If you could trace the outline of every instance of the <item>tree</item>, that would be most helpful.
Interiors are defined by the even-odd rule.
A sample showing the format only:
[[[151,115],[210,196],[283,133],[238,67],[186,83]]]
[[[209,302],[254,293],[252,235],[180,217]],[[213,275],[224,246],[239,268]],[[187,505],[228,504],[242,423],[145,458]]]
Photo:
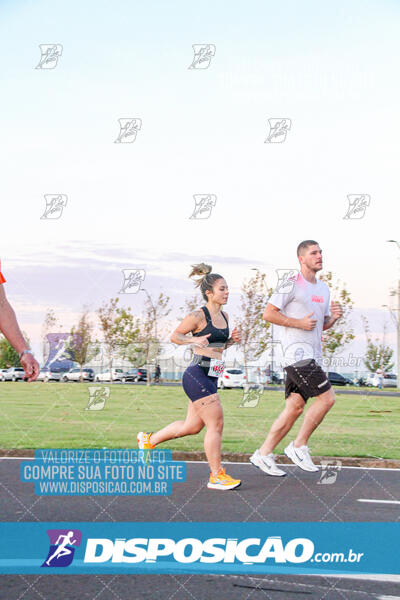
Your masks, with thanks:
[[[247,380],[248,380],[247,367],[249,361],[260,357],[267,348],[271,337],[270,324],[263,319],[263,313],[269,297],[272,293],[272,289],[267,288],[265,279],[267,275],[256,269],[256,275],[243,283],[241,288],[242,292],[241,299],[241,313],[239,319],[236,320],[236,325],[241,333],[241,341],[239,345],[244,357],[244,367]]]
[[[155,303],[146,289],[142,288],[146,295],[144,311],[144,316],[140,322],[140,339],[145,358],[147,373],[147,385],[150,385],[151,377],[150,367],[152,362],[157,362],[159,351],[159,331],[161,318],[165,317],[172,311],[168,306],[171,297],[165,295],[161,291]]]
[[[330,271],[325,274],[319,275],[319,279],[327,284],[330,290],[331,299],[340,303],[343,313],[342,317],[337,321],[334,326],[322,332],[322,349],[324,357],[328,358],[328,366],[329,366],[333,355],[338,349],[343,350],[344,346],[352,341],[354,338],[353,330],[349,324],[350,318],[354,303],[346,287],[346,284],[341,282],[339,279],[334,279],[333,273]]]
[[[144,354],[140,342],[140,321],[137,317],[136,320],[131,312],[130,306],[126,309],[122,307],[116,311],[120,314],[117,318],[117,323],[120,323],[122,327],[120,339],[117,345],[117,355],[124,361],[126,360],[134,366],[141,366]]]
[[[53,309],[49,308],[46,312],[44,321],[42,327],[42,350],[43,362],[45,363],[47,358],[48,352],[48,345],[47,334],[51,332],[56,333],[60,332],[62,328],[61,324],[57,318]]]
[[[136,325],[132,314],[129,307],[127,309],[118,307],[119,297],[109,300],[109,304],[105,304],[97,311],[103,336],[105,349],[107,354],[110,372],[110,377],[112,382],[112,367],[114,358],[124,353],[129,345],[139,337],[139,330]]]
[[[367,348],[364,360],[366,366],[370,372],[375,373],[380,367],[385,372],[390,372],[393,368],[394,364],[391,360],[393,355],[393,349],[386,345],[385,342],[386,324],[384,327],[384,333],[382,342],[380,344],[378,338],[375,339],[375,343],[372,341],[368,321],[366,317],[362,314],[362,318],[367,340]]]
[[[202,305],[204,304],[204,300],[203,300],[202,296],[198,295],[199,294],[195,294],[191,297],[185,299],[185,301],[184,306],[178,307],[181,312],[181,317],[182,319],[187,315],[198,309]]]
[[[77,326],[72,326],[70,333],[70,342],[66,346],[66,350],[71,352],[73,356],[73,360],[79,364],[81,370],[80,377],[81,383],[83,379],[82,372],[83,365],[93,359],[100,351],[99,341],[93,339],[93,333],[94,325],[89,321],[88,314],[88,309],[84,307]]]
[[[4,336],[1,336],[0,341],[0,368],[5,368],[16,367],[20,365],[19,355],[18,353]],[[28,337],[24,331],[22,333],[28,347],[30,347],[30,341]]]

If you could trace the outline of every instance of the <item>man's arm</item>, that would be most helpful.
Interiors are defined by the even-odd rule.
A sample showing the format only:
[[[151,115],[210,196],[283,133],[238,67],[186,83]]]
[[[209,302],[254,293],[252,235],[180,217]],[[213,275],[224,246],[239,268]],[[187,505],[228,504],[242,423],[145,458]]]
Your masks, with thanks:
[[[0,285],[0,329],[3,334],[18,353],[19,354],[24,350],[29,349],[18,325],[15,313],[8,301],[5,294],[4,285]]]
[[[329,328],[333,326],[337,319],[336,319],[332,316],[325,316],[323,326],[323,330],[329,329]]]
[[[330,305],[330,307],[331,315],[327,316],[325,316],[323,326],[323,330],[329,329],[329,328],[333,326],[336,321],[343,315],[342,309],[339,303],[332,301]]]
[[[6,338],[18,353],[19,355],[23,350],[28,350],[28,346],[18,325],[15,313],[13,309],[7,300],[3,283],[0,287],[0,330]],[[28,353],[21,356],[20,363],[24,370],[29,382],[37,379],[39,372],[39,365],[33,355]]]
[[[309,318],[315,313],[311,313],[300,319],[288,317],[281,313],[280,309],[269,302],[264,310],[263,319],[271,323],[287,327],[291,327],[296,328],[307,330],[312,330],[316,325],[316,319]]]

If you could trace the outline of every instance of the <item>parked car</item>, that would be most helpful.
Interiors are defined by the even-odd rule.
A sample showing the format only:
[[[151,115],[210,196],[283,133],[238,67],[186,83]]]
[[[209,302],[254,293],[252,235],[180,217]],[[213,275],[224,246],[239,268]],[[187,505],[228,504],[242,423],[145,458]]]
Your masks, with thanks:
[[[0,369],[0,381],[4,381],[3,376],[2,378],[3,373],[5,373],[9,370],[5,368],[4,369]]]
[[[62,377],[62,382],[74,381],[79,382],[81,375],[81,369],[75,367],[64,373]],[[82,368],[82,375],[83,381],[94,381],[95,376],[93,368]]]
[[[132,368],[127,371],[122,379],[123,382],[128,381],[132,381],[136,382],[141,381],[147,381],[147,370],[143,368]]]
[[[392,373],[383,373],[383,378],[382,387],[397,387],[397,376]],[[378,387],[379,383],[379,375],[375,373],[367,375],[366,385],[371,386]]]
[[[60,381],[62,376],[62,372],[58,371],[52,371],[51,369],[45,368],[41,368],[39,374],[37,378],[37,381],[41,381],[46,382],[53,380],[54,381]]]
[[[328,378],[331,384],[334,385],[343,386],[350,385],[354,385],[354,384],[353,380],[338,373],[334,372],[328,372]]]
[[[270,377],[271,383],[278,384],[283,384],[284,382],[284,373],[283,371],[281,372],[274,372]]]
[[[20,367],[10,367],[1,373],[1,380],[4,381],[12,381],[23,380],[25,373],[24,369]]]
[[[243,388],[246,381],[246,377],[244,371],[241,369],[233,368],[229,368],[224,370],[223,374],[219,377],[217,386],[222,389],[227,388]]]
[[[123,369],[117,368],[111,370],[112,372],[112,380],[115,381],[122,381],[126,374]],[[98,382],[105,381],[111,381],[111,374],[110,369],[106,371],[101,373],[99,373],[95,376],[94,381]]]

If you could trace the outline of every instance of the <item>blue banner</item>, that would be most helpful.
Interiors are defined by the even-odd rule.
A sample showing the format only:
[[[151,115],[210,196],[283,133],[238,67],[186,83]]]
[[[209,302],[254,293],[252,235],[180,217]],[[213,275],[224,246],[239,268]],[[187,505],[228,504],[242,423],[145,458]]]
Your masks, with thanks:
[[[400,574],[400,562],[398,558],[398,542],[400,534],[400,523],[336,523],[196,522],[175,523],[167,522],[104,522],[40,523],[2,522],[0,526],[0,574],[18,574],[165,573],[169,574],[190,573],[248,574],[261,573],[300,574]]]
[[[173,483],[186,481],[186,464],[181,461],[172,461],[172,450],[100,449],[49,449],[51,450],[40,449],[35,451],[35,459],[21,462],[20,468],[21,481],[34,483],[35,494],[40,495],[65,496],[90,495],[170,495],[173,490]]]

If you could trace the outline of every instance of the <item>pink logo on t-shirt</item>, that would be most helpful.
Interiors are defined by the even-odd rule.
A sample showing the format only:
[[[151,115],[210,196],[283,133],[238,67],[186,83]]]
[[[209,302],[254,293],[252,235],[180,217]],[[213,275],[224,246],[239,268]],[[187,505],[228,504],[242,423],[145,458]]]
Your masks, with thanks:
[[[323,297],[321,296],[312,295],[312,302],[324,303],[323,302]]]

